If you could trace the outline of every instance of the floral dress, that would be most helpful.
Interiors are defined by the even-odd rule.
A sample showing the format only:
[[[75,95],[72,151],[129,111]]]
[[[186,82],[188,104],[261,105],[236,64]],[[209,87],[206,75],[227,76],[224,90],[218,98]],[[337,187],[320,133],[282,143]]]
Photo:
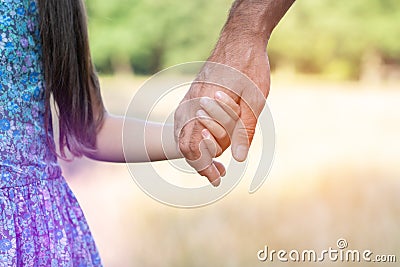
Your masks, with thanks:
[[[56,156],[52,153],[47,141],[48,134],[52,145],[54,145],[52,132],[46,133],[44,117],[45,105],[43,71],[41,63],[41,51],[37,4],[35,0],[0,0],[0,193],[0,266],[101,266],[100,259],[90,231],[81,209],[61,173]]]

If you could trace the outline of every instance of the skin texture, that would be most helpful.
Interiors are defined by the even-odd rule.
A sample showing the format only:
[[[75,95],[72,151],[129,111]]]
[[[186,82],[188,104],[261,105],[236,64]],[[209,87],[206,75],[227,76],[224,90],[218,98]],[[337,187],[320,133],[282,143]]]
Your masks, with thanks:
[[[180,150],[191,166],[195,168],[199,174],[207,177],[210,182],[214,183],[220,179],[220,164],[211,159],[218,156],[232,144],[232,155],[238,162],[246,159],[249,148],[254,136],[257,120],[265,104],[265,100],[268,95],[270,87],[270,70],[268,57],[266,49],[270,35],[275,27],[295,0],[236,0],[233,5],[228,19],[222,31],[218,42],[208,61],[222,64],[232,67],[245,75],[256,85],[257,89],[245,82],[237,82],[245,86],[239,88],[229,89],[207,83],[193,83],[175,113],[175,137],[178,142]],[[214,97],[216,91],[222,91],[231,97],[240,107],[240,117],[233,129],[226,129],[228,136],[214,135],[215,140],[221,149],[214,151],[202,151],[200,144],[203,139],[202,133],[205,126],[200,120],[192,120],[198,115],[197,110],[200,108],[196,105],[184,104],[200,97]],[[215,80],[212,65],[206,63],[199,74],[203,81]],[[203,164],[192,164],[195,162],[202,162]],[[223,74],[220,79],[224,79]]]

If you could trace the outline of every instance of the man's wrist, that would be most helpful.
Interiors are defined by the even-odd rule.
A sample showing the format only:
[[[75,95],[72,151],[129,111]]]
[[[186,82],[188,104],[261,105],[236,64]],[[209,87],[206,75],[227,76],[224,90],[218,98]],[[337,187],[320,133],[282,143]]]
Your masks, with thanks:
[[[252,43],[256,42],[265,46],[266,46],[272,30],[268,25],[268,14],[267,12],[270,0],[236,0],[232,7],[227,21],[221,33],[221,41],[228,41],[241,40],[248,41]]]
[[[293,3],[296,0],[236,0],[232,7],[227,21],[221,33],[219,43],[227,44],[231,42],[235,43],[240,42],[245,42],[247,45],[259,47],[266,47],[273,30]]]
[[[221,33],[220,39],[218,41],[212,53],[208,59],[208,61],[213,62],[224,64],[238,69],[242,69],[249,65],[253,63],[255,57],[258,57],[264,53],[266,53],[266,48],[268,40],[262,36],[248,33],[235,34],[231,32]]]

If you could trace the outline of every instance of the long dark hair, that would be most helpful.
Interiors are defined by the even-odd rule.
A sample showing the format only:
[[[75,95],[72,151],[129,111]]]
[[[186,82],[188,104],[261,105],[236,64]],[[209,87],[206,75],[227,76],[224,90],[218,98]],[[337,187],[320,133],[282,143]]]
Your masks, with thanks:
[[[99,84],[90,53],[87,26],[87,17],[83,0],[38,0],[40,19],[40,27],[43,55],[43,64],[45,80],[46,113],[45,118],[46,128],[49,132],[51,122],[50,99],[52,94],[57,106],[57,110],[59,121],[59,143],[61,156],[65,158],[65,147],[75,156],[81,156],[96,150],[96,135],[103,122],[104,106],[101,98]]]

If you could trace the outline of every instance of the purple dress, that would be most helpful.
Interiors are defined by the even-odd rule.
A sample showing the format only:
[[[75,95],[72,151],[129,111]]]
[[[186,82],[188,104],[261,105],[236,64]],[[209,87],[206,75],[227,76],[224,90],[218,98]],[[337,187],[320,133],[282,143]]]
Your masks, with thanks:
[[[53,145],[54,143],[52,133],[46,133],[44,118],[45,105],[43,71],[41,61],[42,55],[38,25],[38,8],[35,0],[0,0],[0,149],[0,266],[101,266],[99,255],[81,208],[62,175],[57,159],[50,149],[46,140],[48,134]]]

